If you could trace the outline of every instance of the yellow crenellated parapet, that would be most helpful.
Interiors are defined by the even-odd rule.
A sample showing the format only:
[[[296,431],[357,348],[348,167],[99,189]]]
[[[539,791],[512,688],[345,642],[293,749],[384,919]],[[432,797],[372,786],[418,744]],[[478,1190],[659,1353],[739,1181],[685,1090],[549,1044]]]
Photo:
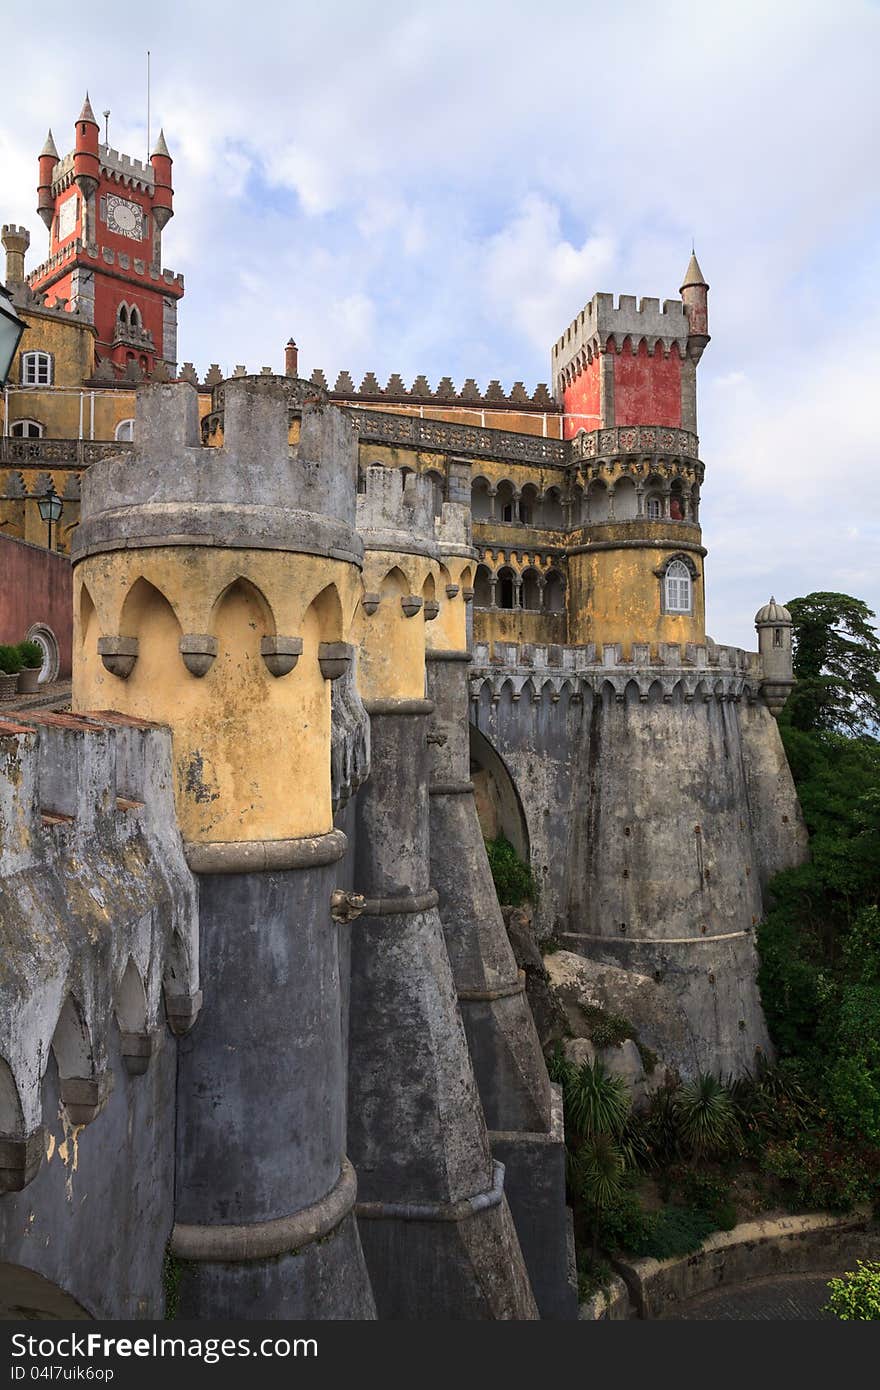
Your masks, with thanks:
[[[130,456],[97,464],[88,476],[75,564],[74,709],[110,708],[171,725],[174,732],[174,775],[178,818],[184,840],[192,848],[254,843],[271,847],[331,832],[331,684],[352,661],[351,630],[361,591],[361,545],[353,529],[356,467],[354,434],[341,412],[321,404],[306,410],[300,446],[288,447],[288,401],[284,382],[266,378],[226,383],[224,446],[201,448],[193,389],[178,385],[147,388],[140,396],[135,449]]]

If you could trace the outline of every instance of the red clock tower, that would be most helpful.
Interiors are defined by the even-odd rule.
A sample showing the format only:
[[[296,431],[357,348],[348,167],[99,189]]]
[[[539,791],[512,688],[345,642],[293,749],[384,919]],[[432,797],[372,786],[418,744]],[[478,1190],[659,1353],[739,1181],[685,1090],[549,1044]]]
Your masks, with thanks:
[[[87,94],[76,124],[74,150],[60,159],[50,130],[39,159],[38,212],[50,232],[49,258],[28,277],[31,288],[71,303],[95,326],[97,355],[113,364],[121,375],[131,363],[151,375],[159,362],[175,376],[177,357],[177,303],[184,293],[183,277],[161,266],[161,233],[173,213],[172,162],[161,130],[148,165],[99,142],[99,128]]]

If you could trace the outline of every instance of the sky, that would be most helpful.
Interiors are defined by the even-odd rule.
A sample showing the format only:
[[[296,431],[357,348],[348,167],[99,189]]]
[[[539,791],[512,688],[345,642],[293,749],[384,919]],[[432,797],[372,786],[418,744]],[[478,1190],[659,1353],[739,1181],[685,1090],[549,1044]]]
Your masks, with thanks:
[[[48,236],[35,211],[36,157],[50,125],[62,156],[73,145],[73,125],[88,87],[96,115],[110,108],[110,144],[135,158],[146,155],[146,48],[151,48],[151,137],[162,124],[174,163],[175,215],[164,233],[164,264],[187,278],[178,338],[181,363],[283,369],[283,345],[292,334],[299,346],[301,375],[321,366],[332,384],[338,372],[453,380],[550,382],[550,345],[596,291],[675,297],[694,243],[709,288],[710,342],[698,373],[708,631],[719,642],[755,647],[754,613],[772,593],[781,600],[821,589],[851,593],[880,612],[880,338],[880,193],[877,152],[880,147],[880,4],[857,0],[660,0],[545,7],[519,0],[288,3],[161,0],[91,22],[81,10],[47,0],[34,10],[20,9],[6,62],[0,126],[0,219],[31,229],[30,269],[44,257]]]

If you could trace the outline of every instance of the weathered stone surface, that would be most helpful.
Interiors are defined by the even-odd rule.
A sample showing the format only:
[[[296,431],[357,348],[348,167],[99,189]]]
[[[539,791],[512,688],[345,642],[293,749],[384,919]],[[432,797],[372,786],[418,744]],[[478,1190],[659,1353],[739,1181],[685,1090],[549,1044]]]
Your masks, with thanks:
[[[608,1069],[623,1076],[643,1092],[651,1091],[662,1080],[665,1067],[674,1067],[684,1074],[693,1069],[696,1045],[689,1022],[683,1011],[670,1003],[667,991],[651,978],[611,965],[595,962],[570,951],[557,951],[545,957],[551,997],[563,1012],[574,1039],[564,1044],[566,1052],[572,1051],[571,1059],[580,1062],[599,1056]],[[597,1008],[622,1017],[632,1024],[640,1041],[662,1059],[651,1077],[646,1076],[636,1044],[629,1039],[618,1047],[597,1049],[588,1038],[588,1025],[583,1008]]]

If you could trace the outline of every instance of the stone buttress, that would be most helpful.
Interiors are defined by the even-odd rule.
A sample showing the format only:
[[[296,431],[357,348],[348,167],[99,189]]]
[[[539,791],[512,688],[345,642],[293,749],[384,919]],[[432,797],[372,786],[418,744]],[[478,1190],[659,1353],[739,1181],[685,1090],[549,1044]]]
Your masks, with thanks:
[[[492,879],[470,779],[467,615],[477,554],[471,544],[470,508],[446,501],[435,527],[440,564],[439,600],[425,599],[426,632],[427,690],[435,708],[429,718],[431,882],[439,894],[439,911],[494,1157],[505,1164],[505,1188],[539,1310],[543,1318],[576,1318],[576,1294],[569,1279],[563,1114],[559,1088],[552,1089],[525,990],[525,975],[517,968]]]
[[[425,698],[425,625],[450,598],[442,591],[429,484],[395,470],[367,469],[364,494],[358,497],[358,526],[366,544],[364,594],[359,612],[360,690],[371,719],[371,777],[358,794],[354,886],[366,901],[352,934],[349,1100],[349,1145],[359,1176],[358,1222],[381,1318],[532,1319],[538,1315],[505,1194],[503,1165],[493,1159],[456,996],[457,992],[430,875],[429,836],[429,776],[432,703]]]
[[[331,781],[331,684],[349,665],[348,629],[359,589],[362,547],[354,531],[355,439],[343,413],[316,403],[304,406],[298,445],[289,446],[290,382],[267,377],[226,383],[223,446],[200,447],[196,392],[187,384],[153,386],[139,392],[134,452],[95,464],[86,477],[75,559],[74,706],[78,709],[107,706],[167,722],[173,728],[176,807],[188,860],[199,882],[203,1010],[180,1050],[178,1077],[176,1216],[171,1248],[180,1265],[180,1317],[370,1318],[375,1310],[354,1216],[357,1180],[345,1152],[345,1100],[338,935],[329,906],[346,837],[333,828]]]

